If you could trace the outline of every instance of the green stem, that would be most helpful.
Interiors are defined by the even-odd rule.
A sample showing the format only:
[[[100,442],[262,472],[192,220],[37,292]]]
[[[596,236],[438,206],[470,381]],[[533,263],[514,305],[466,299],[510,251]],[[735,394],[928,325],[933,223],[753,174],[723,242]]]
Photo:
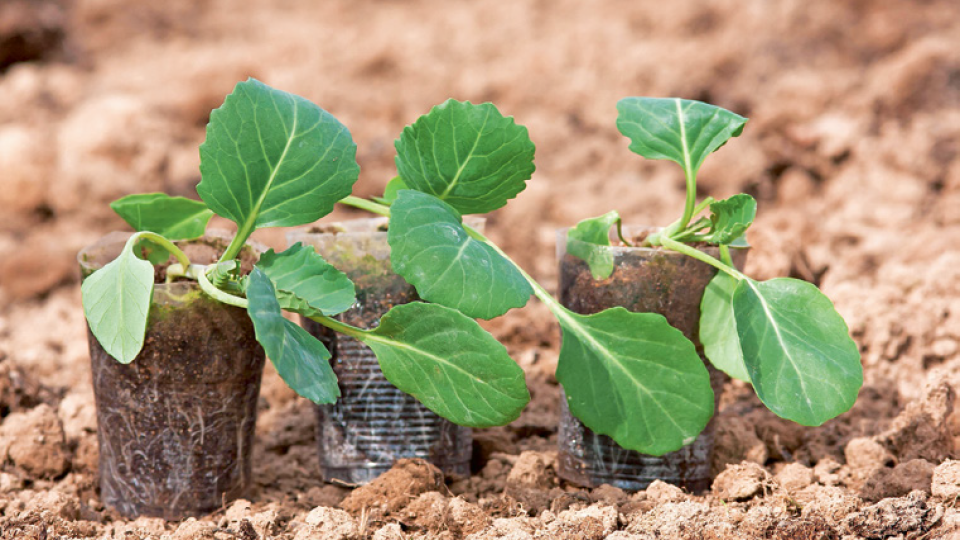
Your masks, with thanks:
[[[377,214],[389,217],[390,215],[390,207],[386,205],[354,196],[351,195],[339,201],[340,203]]]
[[[232,295],[219,289],[212,284],[207,277],[206,274],[213,265],[208,266],[200,265],[190,265],[187,269],[186,275],[197,280],[202,290],[211,297],[220,302],[229,305],[246,309],[249,304],[247,299]]]
[[[224,262],[231,261],[237,258],[244,245],[254,230],[255,220],[248,220],[237,232],[231,241],[226,250],[220,258],[218,262]]]
[[[708,264],[730,275],[738,280],[748,279],[746,276],[734,268],[697,249],[667,237],[662,237],[661,242],[663,247],[683,254]]]
[[[692,218],[695,214],[696,204],[696,177],[695,172],[685,169],[686,193],[685,210],[679,226],[676,230],[679,231],[683,231],[689,223]]]
[[[147,231],[136,232],[128,241],[128,244],[133,243],[140,239],[146,239],[160,245],[172,253],[183,267],[187,268],[191,263],[187,255],[172,242],[159,234]]]
[[[678,220],[666,227],[660,232],[649,235],[645,241],[641,245],[642,247],[655,246],[660,245],[660,238],[664,236],[668,236],[672,238],[677,239],[679,235],[687,233],[686,228],[689,223],[689,218],[687,224],[681,227],[681,220]],[[694,207],[690,217],[695,216],[706,209],[711,204],[717,200],[709,196]]]
[[[318,315],[320,316],[311,316],[310,319],[333,330],[349,336],[361,341],[365,341],[369,336],[369,331],[346,324],[326,316]]]
[[[731,267],[734,267],[734,263],[732,261],[732,257],[730,253],[729,246],[730,245],[722,244],[719,247],[721,261]]]
[[[624,245],[630,247],[634,246],[624,237],[622,229],[622,220],[618,219],[616,223],[617,227],[617,233],[620,240]]]

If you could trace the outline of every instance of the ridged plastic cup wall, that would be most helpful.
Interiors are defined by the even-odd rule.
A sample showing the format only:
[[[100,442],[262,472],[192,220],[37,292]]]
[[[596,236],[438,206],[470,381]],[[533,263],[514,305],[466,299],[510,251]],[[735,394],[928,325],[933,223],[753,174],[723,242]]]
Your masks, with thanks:
[[[443,419],[423,406],[419,401],[395,388],[384,376],[372,351],[358,340],[333,332],[309,319],[301,319],[305,329],[325,343],[332,354],[331,362],[339,381],[341,397],[336,404],[317,407],[318,439],[322,472],[325,480],[364,484],[390,469],[397,459],[417,457],[430,461],[450,476],[469,477],[472,446],[472,431]],[[363,328],[375,328],[384,314],[393,306],[419,300],[414,288],[392,270],[385,218],[371,218],[328,224],[319,229],[293,231],[286,236],[290,244],[299,242],[312,247],[329,262],[349,276],[356,286],[357,301],[354,307],[337,317],[340,321]],[[470,224],[482,227],[482,220]]]
[[[657,312],[693,342],[708,370],[717,406],[726,376],[706,362],[698,336],[701,299],[705,288],[717,270],[711,266],[681,254],[657,248],[627,247],[608,247],[614,258],[614,273],[608,278],[595,281],[586,262],[566,252],[569,244],[578,241],[567,239],[567,229],[558,230],[557,252],[560,274],[560,303],[578,314],[592,314],[618,305],[634,312]],[[656,479],[697,492],[710,487],[710,463],[714,445],[714,423],[713,419],[694,443],[660,457],[646,455],[620,447],[609,437],[592,432],[570,413],[566,400],[562,394],[559,436],[559,477],[588,488],[608,484],[627,490],[642,490]],[[735,266],[742,267],[746,257],[746,249],[731,250]],[[626,228],[627,238],[650,228]],[[701,248],[716,258],[719,254],[716,247]]]
[[[229,501],[246,495],[252,483],[252,457],[258,398],[265,357],[245,310],[220,304],[204,296],[194,282],[155,284],[145,343],[141,353],[127,366],[110,357],[88,330],[89,344],[98,424],[100,499],[126,517],[153,516],[171,520],[207,514]],[[117,256],[130,233],[112,233],[78,254],[83,279]]]

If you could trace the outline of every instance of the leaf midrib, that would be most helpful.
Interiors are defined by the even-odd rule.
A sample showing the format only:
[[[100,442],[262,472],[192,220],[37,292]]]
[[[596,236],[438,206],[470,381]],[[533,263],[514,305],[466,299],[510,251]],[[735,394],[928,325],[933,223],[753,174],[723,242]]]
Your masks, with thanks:
[[[747,285],[756,295],[764,313],[771,322],[771,326],[782,351],[790,366],[795,372],[809,411],[813,412],[813,407],[809,393],[806,388],[805,379],[801,371],[789,351],[788,347],[781,334],[780,329],[766,301],[751,279],[746,280]]]
[[[457,172],[451,182],[443,192],[438,196],[441,200],[446,198],[454,187],[459,183],[460,177],[466,166],[473,157],[473,155],[477,148],[482,137],[491,112],[488,107],[483,123],[478,131],[477,136],[471,149],[459,167]]]

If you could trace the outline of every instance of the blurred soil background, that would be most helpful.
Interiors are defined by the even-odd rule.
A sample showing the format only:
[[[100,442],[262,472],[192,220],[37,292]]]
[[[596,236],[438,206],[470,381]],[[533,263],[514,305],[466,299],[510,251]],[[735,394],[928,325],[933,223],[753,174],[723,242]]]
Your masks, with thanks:
[[[956,0],[803,0],[626,1],[255,0],[0,0],[0,474],[1,538],[347,539],[464,538],[575,538],[623,540],[666,538],[960,538],[960,463],[960,418],[953,412],[960,371],[960,8]],[[209,113],[238,82],[250,76],[317,102],[348,126],[357,142],[361,176],[354,193],[374,196],[395,173],[393,142],[404,126],[447,98],[491,102],[526,126],[537,147],[537,173],[514,202],[490,216],[489,234],[542,282],[555,285],[554,230],[616,207],[629,223],[664,225],[680,216],[684,181],[676,165],[639,159],[615,129],[616,100],[631,95],[677,96],[708,101],[751,118],[744,133],[707,161],[700,175],[701,194],[722,197],[745,190],[760,201],[747,271],[755,277],[793,276],[819,284],[846,318],[863,354],[866,383],[854,410],[820,428],[798,428],[766,413],[744,385],[730,383],[723,399],[713,490],[697,497],[660,483],[634,495],[610,488],[583,490],[558,480],[554,471],[558,388],[552,376],[560,337],[545,309],[535,303],[488,325],[527,371],[535,400],[519,421],[505,428],[477,432],[475,476],[442,482],[422,463],[405,463],[374,489],[351,490],[319,482],[311,409],[267,370],[258,431],[257,492],[219,513],[180,524],[148,519],[126,522],[99,504],[96,488],[96,426],[75,253],[105,233],[125,226],[106,204],[125,194],[152,191],[195,197],[200,145]],[[283,248],[282,232],[264,231],[262,242]],[[324,221],[361,216],[342,208]]]

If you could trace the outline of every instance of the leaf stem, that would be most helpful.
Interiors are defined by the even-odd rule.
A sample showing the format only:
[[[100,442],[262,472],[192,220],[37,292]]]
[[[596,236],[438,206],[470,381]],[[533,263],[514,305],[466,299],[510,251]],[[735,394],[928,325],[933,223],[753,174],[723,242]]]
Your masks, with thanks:
[[[172,253],[177,259],[181,265],[185,268],[189,267],[191,263],[186,254],[172,242],[159,234],[147,231],[142,231],[134,234],[128,241],[128,243],[143,239],[149,240],[160,245]]]
[[[354,338],[360,341],[366,341],[370,336],[370,332],[366,330],[343,323],[337,320],[323,315],[317,316],[310,316],[309,319],[314,321],[333,330],[344,334]]]
[[[622,227],[622,219],[618,219],[616,223],[617,227],[617,234],[620,240],[624,245],[630,247],[634,246],[627,240],[623,234]]]
[[[721,261],[731,267],[735,266],[733,265],[731,253],[730,255],[729,245],[721,244],[719,248],[721,259]]]
[[[736,269],[705,253],[690,246],[674,240],[668,237],[661,237],[661,245],[666,248],[683,254],[708,264],[730,275],[738,280],[748,279],[747,277]]]
[[[390,207],[387,205],[350,195],[339,201],[340,203],[377,214],[388,217],[390,216]]]
[[[689,224],[689,218],[687,224],[681,227],[681,220],[677,220],[658,233],[654,233],[648,236],[641,246],[655,246],[660,245],[660,238],[666,236],[676,239],[682,235],[686,234],[688,231],[685,230]],[[710,205],[717,200],[709,196],[694,207],[691,214],[691,218],[703,211]]]
[[[216,265],[190,265],[187,269],[185,276],[196,279],[202,290],[211,297],[220,302],[229,305],[242,308],[246,310],[249,304],[247,299],[232,295],[219,289],[213,285],[205,274]]]

